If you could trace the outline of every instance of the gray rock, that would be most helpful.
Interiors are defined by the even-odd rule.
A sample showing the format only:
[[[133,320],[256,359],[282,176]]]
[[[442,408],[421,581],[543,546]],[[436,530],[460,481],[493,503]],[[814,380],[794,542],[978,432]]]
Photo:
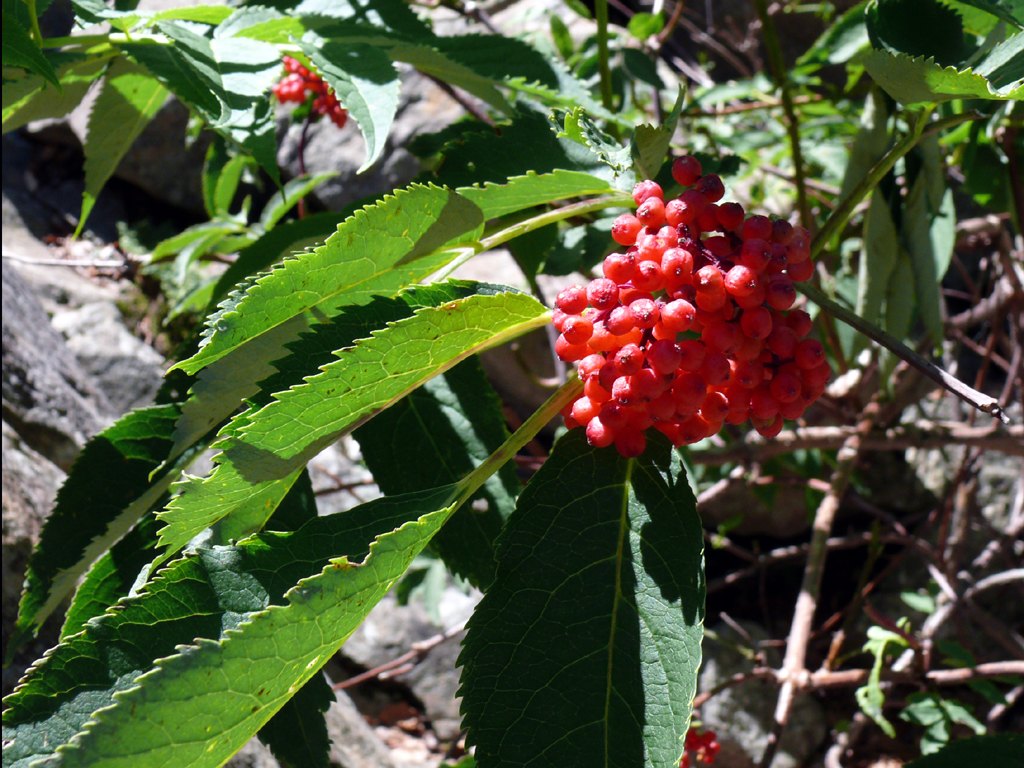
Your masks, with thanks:
[[[6,657],[8,640],[15,622],[28,558],[39,537],[41,527],[52,509],[56,493],[64,478],[64,472],[31,448],[5,420],[2,425],[2,623],[3,653]],[[15,657],[11,666],[3,670],[2,683],[3,695],[10,693],[31,662],[56,642],[59,617],[53,617],[44,627],[39,637]]]
[[[79,308],[57,313],[52,320],[52,325],[66,337],[68,346],[84,369],[94,377],[117,413],[124,413],[134,408],[149,405],[160,386],[163,375],[163,357],[154,349],[131,334],[125,326],[122,314],[113,303],[88,303]]]
[[[810,527],[810,517],[814,510],[808,510],[804,489],[796,486],[780,485],[776,488],[770,504],[754,492],[754,487],[747,479],[745,472],[741,467],[729,477],[721,480],[700,494],[698,498],[698,509],[705,527],[713,529],[742,513],[742,520],[732,531],[739,535],[765,535],[783,538],[799,535]]]
[[[345,692],[340,692],[337,698],[325,715],[331,741],[330,758],[332,768],[402,768],[401,764],[396,762],[373,730],[363,719]],[[257,738],[253,738],[225,764],[227,768],[279,768],[279,764],[269,749]]]
[[[418,600],[412,600],[405,606],[400,606],[392,595],[387,595],[369,615],[341,649],[342,655],[369,669],[384,664],[408,652],[414,643],[426,640],[465,621],[481,596],[477,591],[467,595],[451,585],[446,590],[440,602],[442,628],[431,623],[424,608]],[[459,713],[460,700],[456,695],[459,685],[459,673],[455,665],[465,633],[461,631],[431,649],[427,656],[409,671],[397,676],[397,680],[407,685],[423,704],[426,717],[433,722],[438,738],[443,741],[458,733],[461,717]]]
[[[721,768],[751,768],[759,763],[771,731],[778,687],[766,681],[752,681],[725,690],[708,699],[700,709],[700,719],[706,728],[715,730],[722,748],[715,764]],[[789,725],[782,739],[772,768],[795,768],[802,765],[823,741],[828,731],[825,715],[819,703],[812,696],[800,695],[794,702]],[[723,643],[704,638],[703,650],[704,656],[698,683],[699,690],[708,690],[738,673],[749,672],[753,664],[737,651]],[[713,629],[727,642],[744,644],[757,643],[768,638],[767,631],[755,624],[741,621],[751,640],[743,639],[729,625],[721,624]],[[778,667],[777,654],[769,650],[769,663]]]
[[[63,339],[51,326],[47,315],[29,286],[5,259],[2,265],[3,294],[2,367],[3,415],[25,443],[67,471],[88,438],[102,429],[113,411],[111,404],[76,360]]]
[[[346,436],[320,453],[310,461],[308,466],[314,491],[317,495],[318,513],[322,516],[341,512],[381,496],[380,488],[373,482],[372,475],[362,463],[358,444],[353,438]]]
[[[410,182],[420,170],[419,161],[404,148],[413,137],[441,129],[463,115],[461,107],[430,80],[409,67],[400,64],[401,86],[398,109],[382,155],[374,165],[362,174],[355,174],[365,160],[365,144],[353,120],[340,130],[327,120],[321,120],[308,129],[304,155],[306,171],[312,174],[336,170],[340,175],[319,186],[314,194],[328,209],[337,210],[360,198],[393,190]],[[302,131],[302,124],[288,125],[279,146],[278,161],[284,173],[291,178],[300,174],[299,142]],[[281,110],[282,125],[286,118],[287,110]]]

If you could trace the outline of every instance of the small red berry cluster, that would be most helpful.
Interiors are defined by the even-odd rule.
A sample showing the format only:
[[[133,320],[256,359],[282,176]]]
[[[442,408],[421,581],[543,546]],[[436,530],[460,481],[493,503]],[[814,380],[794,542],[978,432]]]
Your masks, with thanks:
[[[690,753],[693,753],[696,762],[702,762],[709,765],[713,763],[721,748],[714,731],[705,731],[702,735],[692,728],[688,731],[685,741],[685,751],[680,762],[680,768],[689,768],[691,761]]]
[[[554,349],[562,361],[577,362],[585,393],[562,411],[567,427],[585,426],[588,442],[597,448],[612,445],[625,457],[639,456],[647,446],[643,431],[653,426],[678,445],[694,443],[718,432],[724,423],[739,424],[749,419],[760,434],[772,438],[781,431],[784,419],[796,420],[822,394],[831,372],[822,343],[808,337],[813,321],[804,310],[789,311],[796,299],[795,282],[811,278],[810,233],[783,220],[759,215],[746,216],[743,207],[733,202],[720,203],[725,185],[716,174],[703,174],[699,160],[685,155],[673,161],[673,178],[687,190],[666,204],[662,188],[652,180],[638,183],[632,192],[638,211],[618,217],[612,225],[612,238],[628,250],[610,254],[603,262],[604,277],[563,289],[556,298],[553,322],[560,333]]]
[[[313,95],[312,110],[314,114],[327,116],[339,129],[345,126],[349,114],[340,104],[335,95],[320,76],[312,72],[294,57],[285,56],[283,62],[287,75],[272,88],[273,93],[280,103],[305,103],[310,94]]]

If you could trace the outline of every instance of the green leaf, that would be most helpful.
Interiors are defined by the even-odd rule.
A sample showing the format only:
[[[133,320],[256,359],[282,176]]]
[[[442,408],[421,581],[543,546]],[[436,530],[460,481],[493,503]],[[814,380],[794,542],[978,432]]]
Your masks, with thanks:
[[[653,14],[649,13],[635,13],[628,23],[627,28],[632,36],[641,42],[646,42],[649,37],[659,34],[664,27],[664,19],[660,13]]]
[[[433,37],[430,27],[402,0],[362,0],[304,0],[295,7],[295,12],[299,15],[328,17],[335,20],[357,22],[388,31],[404,34],[412,38]]]
[[[60,636],[61,642],[83,630],[89,620],[100,615],[121,598],[126,596],[144,569],[156,556],[158,524],[154,514],[145,514],[134,527],[90,568],[76,592],[65,617]],[[162,498],[154,507],[162,503]]]
[[[425,493],[379,499],[341,514],[311,520],[295,533],[266,533],[236,546],[207,548],[167,565],[142,591],[88,624],[84,633],[68,639],[30,671],[17,692],[5,701],[4,764],[19,768],[60,748],[62,766],[103,764],[135,768],[158,765],[219,766],[251,737],[318,671],[407,567],[452,510],[455,488],[445,487]]]
[[[864,108],[861,113],[859,130],[853,142],[843,179],[838,202],[844,201],[863,180],[874,165],[886,152],[892,144],[888,127],[888,111],[882,90],[877,86],[871,88],[865,100]]]
[[[110,546],[124,535],[162,496],[173,478],[172,473],[151,481],[150,475],[165,458],[170,447],[170,436],[179,413],[178,406],[168,405],[134,411],[89,441],[76,461],[57,497],[55,507],[46,522],[26,571],[24,592],[19,605],[19,614],[8,648],[8,654],[13,653],[21,642],[34,635],[38,628],[74,587],[78,579]]]
[[[231,158],[225,139],[219,134],[215,134],[205,156],[202,180],[202,187],[204,207],[209,218],[214,218],[217,214],[216,195],[217,185],[225,167]]]
[[[306,37],[302,44],[303,50],[320,71],[327,82],[335,91],[341,103],[358,123],[367,146],[366,159],[356,173],[361,173],[372,165],[383,151],[387,137],[397,109],[400,83],[397,70],[385,51],[365,43],[323,41],[320,37]]]
[[[230,234],[238,232],[241,227],[221,219],[216,219],[192,226],[182,232],[159,243],[153,251],[151,256],[155,260],[161,260],[176,253],[180,253],[213,235],[218,239]]]
[[[865,652],[873,654],[874,660],[867,684],[855,690],[855,697],[863,712],[878,724],[887,735],[894,737],[896,731],[881,711],[886,697],[880,687],[881,672],[889,644],[902,648],[907,646],[907,642],[901,635],[877,626],[870,626],[867,632],[868,639],[863,648]]]
[[[557,169],[549,173],[528,172],[523,176],[508,178],[505,184],[484,183],[481,187],[458,187],[459,195],[475,203],[482,211],[484,220],[490,220],[540,205],[581,196],[609,192],[611,188],[607,181],[586,173]]]
[[[621,146],[613,137],[601,130],[583,109],[577,107],[570,112],[565,113],[563,125],[565,134],[570,138],[586,146],[604,163],[613,169],[616,175],[621,175],[627,172],[632,166],[632,162],[630,148]]]
[[[34,41],[26,28],[11,14],[5,11],[2,14],[2,62],[4,66],[13,66],[22,67],[37,74],[61,92],[62,87],[52,65]]]
[[[996,735],[984,736],[954,740],[935,753],[921,757],[906,764],[906,768],[963,768],[970,765],[987,766],[998,766],[1002,768],[1024,768],[1024,734],[1001,733]]]
[[[956,214],[953,202],[952,190],[948,189],[945,180],[945,167],[937,139],[934,135],[918,145],[923,158],[923,164],[905,199],[901,227],[912,266],[912,280],[921,319],[935,346],[940,345],[944,337],[943,304],[941,293],[941,282],[950,261],[955,241]]]
[[[575,47],[571,34],[565,23],[557,13],[549,13],[549,25],[552,38],[559,53],[563,59],[567,59],[573,55]]]
[[[641,459],[626,460],[610,449],[590,449],[580,429],[565,435],[523,493],[498,542],[498,574],[470,621],[461,656],[464,723],[480,766],[583,765],[678,766],[689,722],[701,653],[704,595],[701,524],[678,455],[660,435],[650,440]]]
[[[326,180],[337,176],[337,172],[324,172],[311,177],[301,176],[290,181],[268,201],[260,217],[260,225],[266,230],[272,229],[284,215],[304,197]],[[332,232],[337,228],[331,228]]]
[[[389,496],[458,481],[483,463],[508,437],[500,402],[477,359],[469,359],[427,383],[355,431],[353,435],[359,442],[363,459],[381,490]],[[520,486],[512,464],[508,463],[488,480],[471,501],[454,514],[430,544],[450,569],[480,588],[486,588],[494,578],[494,541],[515,505]]]
[[[684,98],[683,90],[680,86],[675,104],[662,125],[657,127],[647,124],[643,124],[637,127],[631,141],[631,156],[645,178],[654,178],[665,163],[671,140],[676,130]]]
[[[297,386],[275,395],[272,402],[236,417],[221,433],[223,439],[213,447],[224,451],[215,457],[216,467],[207,479],[192,478],[160,518],[166,523],[160,537],[169,554],[176,552],[199,532],[230,515],[244,522],[257,519],[261,511],[268,514],[295,472],[335,440],[373,417],[437,374],[443,373],[465,358],[544,324],[549,318],[546,309],[531,297],[517,292],[473,296],[436,307],[427,307],[334,354],[335,360]]]
[[[566,275],[576,272],[585,273],[599,264],[616,246],[611,238],[611,227],[613,219],[607,217],[590,224],[566,228],[558,233],[555,243],[546,253],[539,271],[548,275]],[[514,246],[518,239],[510,245]]]
[[[990,85],[999,93],[1019,91],[1024,79],[1024,32],[1019,32],[1007,40],[995,46],[989,54],[975,68],[975,72],[986,79]]]
[[[249,158],[243,155],[236,155],[226,162],[216,180],[214,187],[213,204],[215,215],[224,216],[229,215],[232,203],[234,199],[244,170],[251,162]]]
[[[964,63],[973,52],[965,37],[961,18],[952,8],[937,0],[873,0],[867,6],[865,18],[868,32],[873,46],[895,55],[910,57],[933,58],[939,66],[953,66]]]
[[[949,740],[952,725],[958,723],[969,726],[979,735],[984,735],[986,728],[965,707],[957,702],[945,699],[937,694],[930,692],[916,692],[907,697],[907,705],[899,715],[902,720],[926,728],[921,740],[922,754],[931,754],[940,750]]]
[[[998,17],[1018,27],[1024,27],[1024,3],[1020,0],[961,0],[967,5],[980,9]]]
[[[562,169],[586,173],[609,179],[613,174],[587,146],[578,144],[570,139],[557,137],[547,116],[531,109],[525,109],[515,114],[511,122],[500,125],[500,134],[493,131],[468,131],[459,139],[450,141],[443,149],[444,159],[435,176],[438,182],[456,188],[488,182],[502,185],[513,178],[533,173],[546,174]],[[521,151],[523,146],[531,147],[529,154]]]
[[[900,593],[900,597],[903,602],[912,609],[929,615],[934,613],[936,607],[934,597],[927,594],[922,595],[917,592],[905,591]]]
[[[193,373],[237,347],[294,316],[322,304],[338,305],[367,303],[374,294],[390,294],[433,273],[458,254],[451,246],[462,236],[464,242],[475,240],[483,225],[482,214],[476,205],[447,189],[414,185],[354,214],[339,226],[338,231],[320,248],[290,260],[255,281],[246,294],[225,300],[218,312],[210,318],[200,350],[193,357],[174,366]]]
[[[860,257],[856,313],[868,322],[878,323],[890,280],[899,260],[899,240],[888,202],[877,187],[873,192],[864,224],[864,246]],[[866,342],[862,336],[857,335],[861,349]]]
[[[84,150],[85,186],[80,220],[76,229],[76,236],[81,232],[101,190],[115,170],[121,159],[165,102],[168,92],[161,84],[138,65],[122,57],[114,60],[106,74],[90,114]]]
[[[871,50],[866,53],[862,60],[865,67],[874,80],[895,99],[908,106],[940,102],[963,98],[977,98],[993,100],[1024,99],[1024,84],[1012,84],[997,91],[986,79],[969,68],[960,70],[952,66],[944,68],[931,59],[912,58],[904,54],[894,55],[885,51]]]
[[[75,57],[71,62],[57,68],[57,73],[63,90],[46,87],[43,78],[38,76],[27,76],[13,83],[5,82],[3,88],[2,131],[6,133],[36,120],[64,116],[79,104],[94,81],[103,73],[107,63],[106,59]]]
[[[659,74],[655,63],[648,54],[633,48],[624,48],[622,53],[626,71],[635,79],[654,88],[661,89],[667,87]]]
[[[861,2],[846,11],[832,24],[796,62],[801,67],[811,64],[844,64],[870,44],[865,21],[865,9],[868,2]]]
[[[211,299],[213,303],[219,302],[236,284],[257,273],[268,269],[286,256],[309,249],[323,242],[338,230],[338,224],[345,216],[341,213],[326,212],[309,215],[304,219],[287,221],[278,224],[241,251],[236,259],[218,280]],[[211,305],[205,314],[209,314],[215,308]]]

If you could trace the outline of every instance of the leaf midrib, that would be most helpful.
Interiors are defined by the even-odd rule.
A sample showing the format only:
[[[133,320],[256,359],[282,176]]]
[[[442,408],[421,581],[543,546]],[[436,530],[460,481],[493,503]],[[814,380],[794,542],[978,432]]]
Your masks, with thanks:
[[[616,553],[615,585],[608,645],[608,660],[606,676],[606,689],[603,720],[604,728],[604,768],[609,768],[610,704],[613,692],[612,677],[614,658],[614,641],[617,625],[618,611],[623,598],[622,585],[623,554],[628,523],[628,501],[631,476],[636,461],[630,459],[627,463],[626,472],[623,484],[618,541]]]

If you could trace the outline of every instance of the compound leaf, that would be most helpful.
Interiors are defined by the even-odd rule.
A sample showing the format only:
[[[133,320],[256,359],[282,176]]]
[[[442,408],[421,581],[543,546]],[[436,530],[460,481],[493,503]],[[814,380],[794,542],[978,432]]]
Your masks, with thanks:
[[[449,262],[458,252],[451,247],[461,237],[463,242],[474,240],[484,221],[478,206],[447,189],[415,185],[353,214],[319,249],[288,260],[268,274],[256,279],[244,294],[236,294],[226,300],[208,322],[202,346],[193,357],[175,366],[192,373],[287,319],[324,303],[333,306],[366,304],[374,294],[393,294],[403,287],[424,278]]]
[[[66,640],[30,671],[14,694],[5,701],[4,764],[24,768],[31,762],[58,752],[63,766],[103,765],[142,768],[161,765],[218,766],[255,734],[323,665],[397,579],[453,510],[454,488],[446,487],[424,493],[379,499],[341,514],[312,519],[295,533],[266,533],[237,545],[208,548],[172,562],[139,592],[87,624],[83,632]],[[200,714],[217,711],[217,719]]]
[[[661,436],[652,439],[641,459],[623,459],[615,451],[590,449],[580,429],[565,435],[523,493],[498,542],[498,575],[470,620],[461,658],[464,720],[479,766],[563,766],[567,765],[678,766],[689,722],[701,652],[704,594],[701,523],[678,455]]]
[[[122,56],[112,63],[105,76],[90,115],[84,150],[85,186],[81,214],[76,233],[80,233],[102,188],[116,169],[121,159],[164,103],[169,92],[142,67]]]
[[[467,357],[544,324],[549,317],[544,307],[531,297],[514,292],[488,295],[476,295],[419,310],[414,314],[375,332],[369,337],[331,353],[333,360],[314,369],[303,365],[304,382],[278,394],[268,403],[239,415],[221,431],[222,440],[212,447],[222,449],[213,472],[207,479],[191,478],[179,496],[160,517],[167,525],[160,534],[170,556],[201,531],[228,516],[257,525],[261,514],[265,521],[299,469],[328,445],[394,403],[437,374],[442,373]]]

